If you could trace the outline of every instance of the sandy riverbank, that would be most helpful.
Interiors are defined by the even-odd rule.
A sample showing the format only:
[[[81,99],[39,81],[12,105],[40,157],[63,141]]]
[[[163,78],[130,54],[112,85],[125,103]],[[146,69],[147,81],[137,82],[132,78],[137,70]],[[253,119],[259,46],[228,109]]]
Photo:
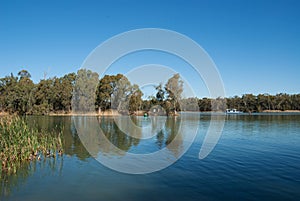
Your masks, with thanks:
[[[118,111],[114,111],[110,110],[108,111],[106,111],[98,113],[86,113],[82,114],[78,113],[51,113],[47,115],[51,116],[119,116],[121,115]]]
[[[5,116],[10,115],[8,113],[4,112],[0,112],[0,116]]]
[[[287,110],[281,111],[283,110],[264,110],[263,113],[300,113],[300,110]]]

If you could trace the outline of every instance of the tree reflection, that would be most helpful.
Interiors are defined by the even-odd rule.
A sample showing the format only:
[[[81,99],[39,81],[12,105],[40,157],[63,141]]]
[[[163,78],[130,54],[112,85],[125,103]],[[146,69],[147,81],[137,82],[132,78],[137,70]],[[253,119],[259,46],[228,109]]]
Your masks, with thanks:
[[[138,119],[133,117],[134,118],[126,117],[121,117],[117,119],[117,125],[114,120],[115,119],[109,118],[99,118],[100,126],[104,134],[109,141],[115,146],[124,151],[128,151],[133,145],[137,146],[138,145],[140,140],[139,139],[142,133],[141,134],[141,129],[131,129],[130,124],[129,122],[132,121],[138,128]],[[125,131],[126,133],[122,132],[118,126],[119,124],[124,132]],[[136,137],[131,137],[134,136]]]
[[[165,128],[158,133],[156,137],[157,137],[157,142],[155,143],[159,146],[160,150],[163,146],[164,145],[171,151],[176,158],[179,157],[183,150],[183,140],[181,132],[181,118],[175,117],[168,117],[166,120],[165,124]]]
[[[44,130],[55,133],[61,131],[62,129],[63,137],[63,144],[64,154],[71,156],[75,156],[79,158],[80,160],[84,160],[89,157],[90,157],[90,155],[83,145],[78,135],[75,127],[72,121],[71,117],[53,116],[29,116],[31,117],[27,117],[27,121],[30,126],[37,128],[40,130]]]
[[[9,175],[3,174],[0,177],[0,200],[2,200],[6,197],[8,197],[12,194],[14,190],[18,189],[18,187],[22,186],[22,184],[26,183],[27,179],[33,175],[34,175],[36,171],[40,171],[44,170],[44,172],[43,176],[46,176],[46,174],[52,175],[55,174],[62,175],[63,164],[64,158],[62,157],[56,157],[54,158],[46,158],[41,161],[36,161],[36,160],[26,163],[22,164],[22,165],[18,170],[17,174],[13,174]]]

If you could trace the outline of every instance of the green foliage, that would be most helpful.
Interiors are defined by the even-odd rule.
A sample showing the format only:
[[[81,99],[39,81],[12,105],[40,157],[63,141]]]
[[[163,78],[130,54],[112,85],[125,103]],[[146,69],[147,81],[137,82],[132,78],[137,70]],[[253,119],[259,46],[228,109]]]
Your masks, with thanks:
[[[178,104],[181,99],[181,97],[183,90],[183,82],[181,79],[179,74],[178,73],[174,75],[173,75],[167,82],[165,86],[165,92],[167,95],[167,99],[169,103],[170,104],[166,104],[166,110],[172,111],[176,112],[178,108]]]
[[[110,109],[119,110],[120,112],[125,111],[133,112],[141,109],[142,102],[142,98],[143,94],[137,85],[132,85],[129,81],[125,76],[121,74],[115,75],[105,75],[99,82],[96,93],[96,109],[103,111]]]
[[[181,104],[181,110],[184,111],[199,111],[198,98],[194,97],[195,98],[189,98],[181,100],[180,106]]]
[[[98,74],[89,70],[81,69],[76,73],[71,73],[61,77],[56,77],[42,80],[36,84],[32,82],[30,73],[25,70],[21,70],[17,76],[11,75],[0,79],[0,112],[16,113],[21,115],[26,114],[45,115],[53,113],[70,113],[71,111],[83,113],[108,110],[113,109],[121,112],[133,114],[139,110],[149,111],[152,107],[161,106],[169,115],[179,110],[186,111],[223,111],[227,108],[235,108],[241,111],[248,112],[261,112],[265,110],[300,110],[300,94],[291,95],[283,93],[274,95],[264,94],[255,95],[251,94],[245,94],[240,97],[236,96],[228,98],[219,98],[215,99],[205,98],[188,98],[182,99],[183,86],[183,82],[178,74],[173,75],[164,85],[161,83],[155,87],[157,93],[153,96],[149,96],[147,100],[142,100],[143,94],[138,85],[131,84],[129,80],[122,74],[112,75],[105,75],[102,79],[98,80]]]
[[[0,172],[4,172],[8,174],[16,173],[19,167],[25,162],[30,161],[36,159],[40,160],[42,156],[43,157],[51,156],[55,157],[57,151],[62,154],[62,139],[60,134],[56,136],[46,132],[41,132],[36,129],[32,129],[28,127],[24,120],[16,116],[9,116],[0,118],[0,159],[1,163],[0,168]]]
[[[61,78],[50,78],[46,80],[41,80],[38,84],[34,84],[30,78],[30,73],[25,70],[23,70],[18,73],[19,77],[14,77],[13,74],[0,79],[0,110],[11,113],[24,114],[48,114],[51,112],[57,112],[59,111],[70,112],[71,108],[71,100],[74,82],[76,77],[76,73],[71,73]]]
[[[154,88],[157,90],[156,96],[156,100],[161,103],[165,100],[165,91],[163,90],[162,83],[159,84],[159,85]]]
[[[129,102],[129,110],[132,114],[135,111],[141,110],[142,108],[142,102],[143,102],[142,98],[143,94],[141,90],[139,89],[138,85],[133,85],[132,88],[130,97]]]
[[[30,79],[30,75],[27,71],[23,70],[18,73],[19,77],[14,77],[13,74],[0,79],[0,91],[1,99],[0,97],[1,104],[0,102],[1,109],[6,111],[12,113],[26,114],[29,109],[31,106],[31,91],[34,86],[33,82]]]
[[[86,113],[95,112],[95,109],[96,91],[98,83],[98,74],[89,70],[84,69],[80,69],[77,73],[77,77],[75,83],[73,95],[72,99],[74,108],[72,108],[74,113]]]

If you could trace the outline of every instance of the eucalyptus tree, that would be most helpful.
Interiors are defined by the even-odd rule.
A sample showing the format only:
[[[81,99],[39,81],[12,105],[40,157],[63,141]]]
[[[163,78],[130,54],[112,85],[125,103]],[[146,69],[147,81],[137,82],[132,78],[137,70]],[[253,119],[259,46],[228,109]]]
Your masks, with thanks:
[[[137,99],[135,100],[141,99],[142,94],[141,91],[137,91],[138,87],[137,85],[132,86],[127,77],[121,74],[116,74],[118,75],[105,75],[99,82],[96,93],[96,107],[100,110],[104,111],[108,109],[123,110],[127,110],[129,109],[130,97],[134,92]],[[133,99],[131,103],[135,102],[133,101]],[[133,107],[130,108],[133,109]]]
[[[99,109],[104,110],[111,109],[112,107],[112,97],[115,92],[116,94],[119,86],[120,88],[120,82],[118,85],[118,83],[123,77],[122,73],[117,75],[105,75],[99,82],[96,93],[96,105]]]
[[[17,88],[18,81],[18,77],[15,77],[11,72],[11,75],[3,78],[1,78],[0,83],[1,103],[2,111],[8,112],[11,113],[15,112],[17,109],[18,102],[17,97],[18,99],[18,94],[16,90],[13,89]]]
[[[204,97],[204,98],[198,100],[198,106],[200,111],[211,111],[211,99],[209,98]]]
[[[141,110],[142,106],[142,102],[143,102],[142,98],[143,94],[141,90],[140,90],[138,85],[134,84],[132,87],[132,89],[129,101],[129,111],[132,112],[136,111]]]
[[[32,113],[35,114],[47,114],[53,111],[53,102],[52,104],[53,98],[53,92],[54,94],[53,87],[53,79],[49,78],[50,79],[44,79],[39,82],[35,87],[32,92],[32,93],[34,97],[34,103],[32,109]]]
[[[252,94],[245,94],[242,96],[243,106],[244,106],[243,111],[246,112],[251,112],[256,111],[257,100],[255,96]]]
[[[159,84],[159,85],[154,88],[157,90],[156,97],[156,99],[161,105],[165,99],[165,92],[163,88],[162,83]]]
[[[13,113],[26,114],[30,108],[31,106],[30,100],[31,90],[33,89],[34,85],[34,84],[30,78],[31,77],[29,72],[25,70],[21,70],[18,74],[18,77],[15,77],[12,73],[11,75],[1,79],[0,82],[0,102],[1,110],[6,112]]]
[[[31,92],[34,87],[34,84],[32,80],[30,79],[31,77],[30,73],[26,70],[22,70],[18,73],[19,77],[19,80],[16,87],[16,92],[18,92],[16,99],[14,99],[18,101],[18,106],[16,110],[16,112],[20,113],[21,114],[26,114],[30,110],[32,106],[31,97],[32,93]]]
[[[75,73],[71,73],[59,78],[53,78],[53,88],[52,99],[51,103],[53,104],[53,109],[54,111],[67,112],[67,113],[71,111],[71,104],[73,89],[75,85],[76,75]]]
[[[81,69],[77,71],[77,76],[75,82],[72,100],[73,105],[72,103],[73,109],[72,107],[73,112],[78,113],[86,113],[95,112],[96,89],[99,82],[98,77],[100,76],[95,72],[90,71],[92,70]]]
[[[181,99],[181,97],[183,90],[183,82],[181,79],[179,74],[177,73],[178,74],[174,74],[167,82],[165,86],[165,90],[167,95],[166,108],[167,110],[176,112],[179,108],[178,109],[178,104]]]
[[[198,103],[199,99],[195,97],[192,97],[188,98],[182,99],[180,105],[182,106],[181,110],[184,111],[199,111],[199,107]]]

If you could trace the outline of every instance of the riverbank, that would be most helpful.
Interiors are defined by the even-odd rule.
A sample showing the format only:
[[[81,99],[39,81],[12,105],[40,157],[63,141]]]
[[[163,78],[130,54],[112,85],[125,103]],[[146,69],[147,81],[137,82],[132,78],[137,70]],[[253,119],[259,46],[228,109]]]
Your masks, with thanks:
[[[300,113],[300,110],[283,110],[285,111],[279,110],[265,110],[261,112],[266,113]]]
[[[167,116],[166,113],[158,114],[153,112],[149,112],[142,110],[136,111],[131,113],[127,112],[119,112],[116,110],[107,110],[109,111],[105,111],[98,113],[49,113],[48,116],[101,116],[106,117],[123,116],[145,116],[145,112],[147,115],[148,116]],[[173,112],[168,115],[169,116],[180,116],[179,112],[173,113]]]
[[[10,114],[6,112],[0,112],[0,116],[6,116]]]
[[[106,117],[123,116],[121,115],[129,116],[127,115],[136,116],[144,116],[145,112],[146,113],[150,116],[158,116],[160,115],[155,115],[150,112],[142,111],[142,110],[131,113],[133,114],[124,113],[124,114],[117,112],[119,111],[112,110],[108,110],[110,111],[106,111],[98,113],[81,113],[83,114],[77,113],[68,113],[62,112],[45,114],[44,116],[101,116]],[[285,111],[279,110],[265,110],[263,111],[258,113],[300,113],[300,110],[283,110]],[[222,111],[181,111],[177,113],[175,114],[177,115],[172,114],[168,116],[177,116],[181,113],[183,112],[200,113],[225,113]],[[5,112],[0,112],[0,116],[6,116],[10,115],[9,113]],[[256,113],[258,112],[254,112],[252,113]],[[163,116],[165,115],[161,115],[159,116]]]
[[[253,114],[258,113],[300,113],[300,110],[283,110],[285,111],[279,110],[264,110],[261,112],[252,112]],[[197,113],[215,113],[213,114],[218,113],[225,113],[222,111],[180,111],[182,112]],[[246,114],[249,112],[244,112],[242,113]]]
[[[97,113],[96,112],[92,113],[72,113],[74,112],[68,113],[49,113],[48,116],[121,116],[122,114],[115,110],[108,110],[106,111],[105,111]]]

